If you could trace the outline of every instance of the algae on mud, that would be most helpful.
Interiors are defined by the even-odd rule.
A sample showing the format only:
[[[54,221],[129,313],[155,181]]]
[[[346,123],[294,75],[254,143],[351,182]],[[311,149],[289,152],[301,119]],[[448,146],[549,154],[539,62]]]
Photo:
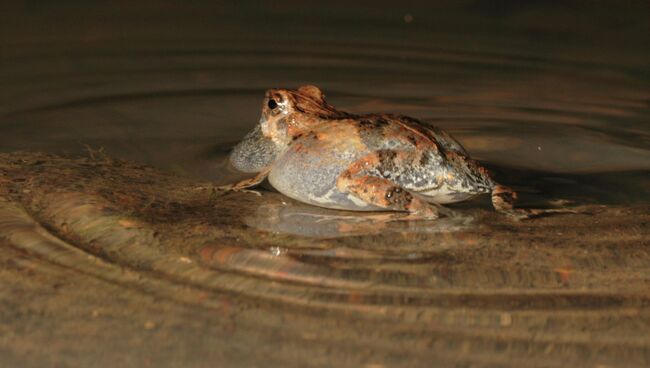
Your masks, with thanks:
[[[554,216],[516,224],[480,205],[457,208],[463,221],[408,223],[311,208],[266,190],[261,197],[243,193],[215,194],[208,184],[164,173],[148,167],[106,157],[68,158],[47,154],[19,152],[0,155],[0,314],[0,353],[4,363],[16,366],[77,365],[203,366],[217,362],[225,366],[428,366],[432,364],[482,366],[597,366],[642,366],[650,360],[650,293],[647,286],[650,275],[650,206],[580,205],[581,215]]]

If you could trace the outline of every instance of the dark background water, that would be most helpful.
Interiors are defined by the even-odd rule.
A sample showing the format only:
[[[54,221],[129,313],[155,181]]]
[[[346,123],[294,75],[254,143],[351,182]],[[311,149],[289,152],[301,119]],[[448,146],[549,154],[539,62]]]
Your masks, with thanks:
[[[354,112],[392,112],[410,115],[441,126],[456,136],[475,157],[494,165],[562,174],[591,174],[608,182],[616,181],[620,172],[633,173],[619,178],[624,189],[634,194],[625,201],[648,200],[648,194],[638,184],[650,167],[650,20],[647,2],[499,1],[421,2],[348,2],[306,3],[298,1],[249,2],[110,1],[88,2],[8,1],[1,4],[0,81],[0,149],[84,153],[86,145],[113,155],[151,164],[185,175],[222,182],[232,180],[223,163],[229,148],[257,122],[263,90],[273,87],[296,87],[307,82],[321,87],[335,106]],[[621,200],[601,195],[592,199],[603,201]],[[617,191],[606,184],[600,192]]]

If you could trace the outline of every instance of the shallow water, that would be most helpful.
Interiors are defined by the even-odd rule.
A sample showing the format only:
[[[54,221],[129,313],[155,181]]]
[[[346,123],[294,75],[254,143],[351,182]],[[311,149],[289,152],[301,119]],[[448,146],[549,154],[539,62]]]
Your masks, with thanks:
[[[94,6],[31,2],[2,4],[0,56],[0,151],[26,150],[88,156],[88,148],[186,177],[185,182],[142,167],[126,168],[112,162],[57,161],[54,157],[3,156],[1,183],[10,183],[0,213],[4,251],[0,277],[13,287],[0,293],[6,340],[0,340],[0,360],[35,366],[51,361],[66,365],[77,359],[109,366],[108,354],[125,356],[124,365],[206,366],[219,360],[228,366],[311,365],[368,366],[477,366],[560,366],[569,361],[576,366],[643,366],[650,358],[647,281],[650,277],[647,211],[650,200],[650,13],[646,5],[535,3],[473,1],[430,5],[402,2],[370,10],[343,2],[308,6],[290,2],[246,4],[106,3]],[[261,197],[241,193],[214,198],[205,191],[183,191],[207,180],[220,184],[242,177],[226,165],[227,151],[257,122],[265,88],[294,87],[307,83],[320,85],[333,105],[353,113],[390,112],[410,115],[444,128],[496,173],[499,181],[519,189],[523,205],[572,205],[588,214],[545,219],[528,224],[513,224],[491,214],[485,197],[456,206],[459,217],[430,222],[385,221],[382,215],[359,215],[304,206],[266,189]],[[39,351],[39,342],[53,340],[59,343]],[[52,332],[31,331],[31,324],[47,326]],[[107,341],[104,354],[93,346]]]

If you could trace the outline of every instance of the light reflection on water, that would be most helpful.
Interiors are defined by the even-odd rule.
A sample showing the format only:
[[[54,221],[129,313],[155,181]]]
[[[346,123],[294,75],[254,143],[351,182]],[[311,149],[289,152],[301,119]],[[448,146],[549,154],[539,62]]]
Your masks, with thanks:
[[[305,237],[330,238],[359,235],[368,235],[395,232],[420,233],[435,233],[460,231],[469,229],[475,225],[473,217],[467,214],[453,213],[454,217],[446,217],[434,222],[409,220],[404,213],[364,213],[324,209],[296,202],[285,197],[275,195],[271,196],[267,193],[263,203],[257,207],[254,213],[244,219],[247,225],[260,230],[271,232],[296,235]]]
[[[241,319],[231,323],[247,332],[221,344],[228,349],[248,345],[291,367],[311,360],[353,366],[425,365],[423,361],[450,365],[514,365],[527,357],[540,366],[642,364],[649,361],[647,280],[649,276],[647,205],[650,201],[650,72],[650,57],[642,12],[590,8],[594,20],[577,10],[502,2],[496,15],[481,0],[453,5],[396,4],[370,13],[357,5],[338,3],[314,10],[292,3],[245,5],[246,13],[223,3],[204,14],[198,5],[123,5],[132,17],[118,17],[120,23],[56,21],[38,14],[75,14],[76,6],[7,5],[20,16],[3,22],[14,37],[4,42],[0,59],[0,149],[85,154],[86,146],[103,147],[110,155],[152,165],[191,179],[177,182],[155,172],[110,165],[96,170],[87,163],[56,161],[54,172],[38,168],[53,158],[3,157],[1,163],[24,162],[1,180],[21,177],[16,194],[7,194],[15,204],[0,203],[0,226],[10,247],[3,257],[50,263],[145,294],[170,304],[166,318],[218,326],[221,320],[198,311],[236,310]],[[200,191],[186,192],[199,179],[222,184],[242,177],[226,165],[227,151],[256,123],[264,90],[271,87],[293,87],[306,83],[321,86],[334,106],[356,113],[393,112],[417,117],[446,129],[497,174],[498,180],[518,188],[525,205],[547,205],[550,200],[578,206],[584,213],[517,224],[494,215],[483,198],[453,207],[459,217],[412,223],[390,214],[355,214],[306,206],[264,189],[262,197],[236,193],[214,198]],[[179,305],[190,306],[195,319],[173,309]],[[137,31],[143,14],[152,25],[148,31]],[[33,24],[55,25],[58,31],[49,33]],[[199,344],[188,349],[199,355],[210,349]],[[170,12],[177,16],[173,30],[165,23]],[[126,331],[127,320],[117,320],[114,329]],[[107,3],[97,9],[111,14],[117,10]],[[627,26],[609,22],[614,17],[624,17]],[[178,335],[174,342],[181,345],[188,335]],[[324,11],[329,20],[315,22]]]

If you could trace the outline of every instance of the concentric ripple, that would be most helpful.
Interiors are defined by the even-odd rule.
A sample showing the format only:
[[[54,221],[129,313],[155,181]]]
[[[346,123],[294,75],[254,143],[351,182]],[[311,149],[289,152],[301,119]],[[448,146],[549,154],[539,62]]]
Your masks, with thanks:
[[[207,13],[195,3],[181,6],[172,1],[159,5],[104,2],[90,19],[67,5],[7,5],[0,17],[8,38],[0,46],[0,313],[0,362],[18,366],[118,366],[447,367],[645,367],[650,361],[650,175],[650,100],[646,22],[641,16],[595,5],[583,11],[497,1],[505,14],[489,14],[481,1],[460,2],[458,6],[401,2],[371,11],[350,2],[316,5],[317,15],[296,2],[218,4]],[[330,103],[352,113],[388,112],[413,116],[448,130],[502,182],[519,191],[522,206],[571,206],[579,213],[514,223],[494,213],[486,197],[451,206],[456,216],[433,221],[406,221],[398,214],[364,214],[325,210],[295,202],[264,186],[260,195],[214,192],[211,187],[244,177],[226,164],[229,150],[259,119],[259,105],[266,88],[299,86],[308,83],[322,87]]]
[[[2,178],[8,179],[0,206],[0,226],[3,247],[76,273],[77,277],[92,277],[189,308],[224,312],[234,305],[249,305],[238,325],[269,335],[281,325],[286,340],[315,336],[314,346],[304,346],[293,353],[307,355],[324,346],[342,349],[347,343],[383,354],[398,353],[445,361],[462,351],[464,361],[500,364],[519,356],[557,366],[567,361],[613,362],[620,355],[633,363],[646,361],[650,347],[646,327],[650,320],[646,282],[650,274],[648,244],[648,208],[589,206],[579,207],[583,214],[568,218],[554,217],[518,224],[477,208],[457,210],[472,221],[460,227],[439,227],[434,231],[419,231],[424,224],[406,226],[399,219],[368,215],[366,221],[382,228],[382,232],[363,232],[367,227],[343,212],[311,209],[311,214],[339,221],[339,226],[360,227],[358,232],[322,237],[312,233],[309,242],[301,235],[258,229],[250,225],[260,208],[283,205],[285,211],[304,211],[301,205],[268,191],[260,197],[246,193],[214,196],[208,187],[126,162],[85,159],[73,160],[38,154],[14,154],[1,156]],[[548,234],[558,234],[558,243],[548,241]],[[400,343],[391,348],[389,343],[399,336]],[[347,340],[353,325],[355,341]],[[278,313],[288,318],[277,321]]]
[[[259,103],[266,88],[313,83],[323,88],[332,104],[353,112],[392,112],[410,115],[434,123],[455,135],[475,156],[500,165],[564,173],[588,173],[650,169],[649,136],[646,128],[649,117],[646,66],[620,60],[608,63],[578,58],[541,55],[503,48],[501,52],[432,45],[416,38],[407,43],[362,44],[325,38],[316,44],[297,37],[291,43],[267,38],[246,40],[222,38],[161,48],[158,44],[136,45],[127,50],[109,43],[88,52],[76,50],[74,56],[83,69],[51,69],[58,55],[45,49],[38,58],[23,57],[18,50],[2,59],[5,103],[0,111],[0,145],[4,151],[26,148],[59,152],[84,152],[85,146],[102,147],[111,154],[162,167],[195,177],[224,181],[223,170],[214,167],[232,145],[253,127],[259,116]]]

